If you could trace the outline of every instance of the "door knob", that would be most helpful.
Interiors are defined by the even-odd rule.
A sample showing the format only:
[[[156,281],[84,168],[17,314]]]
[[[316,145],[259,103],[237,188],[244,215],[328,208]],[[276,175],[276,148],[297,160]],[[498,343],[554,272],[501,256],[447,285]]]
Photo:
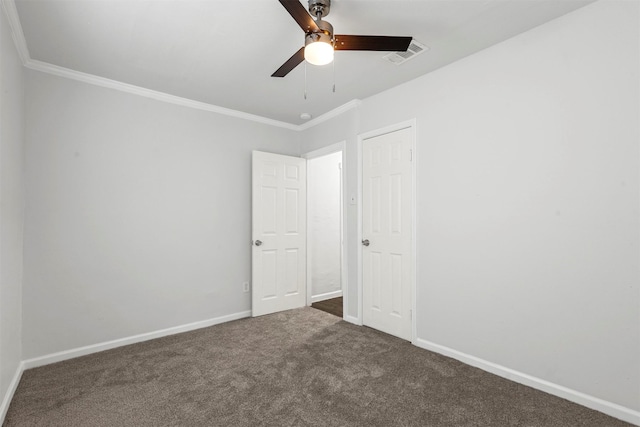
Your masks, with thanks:
[[[363,240],[362,239],[362,244],[365,246],[369,246],[370,244],[369,240],[367,239]]]
[[[263,242],[260,240],[256,240],[255,243],[256,246],[261,246]]]

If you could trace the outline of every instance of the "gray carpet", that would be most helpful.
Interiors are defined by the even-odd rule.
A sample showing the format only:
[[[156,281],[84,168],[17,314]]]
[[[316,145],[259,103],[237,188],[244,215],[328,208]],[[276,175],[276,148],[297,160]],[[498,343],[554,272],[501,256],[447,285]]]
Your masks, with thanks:
[[[241,320],[99,353],[26,371],[10,406],[4,426],[359,426],[630,426],[625,423],[597,412],[484,372],[451,359],[417,348],[409,343],[368,328],[351,325],[332,315],[310,308],[305,308],[258,318]]]

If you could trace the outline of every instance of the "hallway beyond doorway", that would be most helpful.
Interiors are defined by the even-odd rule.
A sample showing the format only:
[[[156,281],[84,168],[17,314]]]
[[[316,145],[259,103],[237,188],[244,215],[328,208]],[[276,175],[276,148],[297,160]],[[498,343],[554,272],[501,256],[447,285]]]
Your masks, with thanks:
[[[332,314],[341,318],[343,318],[343,297],[338,297],[322,301],[317,302],[312,304],[311,307]]]

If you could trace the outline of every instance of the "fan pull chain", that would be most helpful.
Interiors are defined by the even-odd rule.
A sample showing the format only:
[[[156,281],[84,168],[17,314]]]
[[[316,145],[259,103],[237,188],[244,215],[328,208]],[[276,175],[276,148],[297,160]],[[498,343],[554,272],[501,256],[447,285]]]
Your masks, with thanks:
[[[305,60],[304,62],[304,98],[306,101],[307,97],[307,64]]]
[[[332,60],[333,76],[333,93],[335,93],[335,56],[333,62]]]

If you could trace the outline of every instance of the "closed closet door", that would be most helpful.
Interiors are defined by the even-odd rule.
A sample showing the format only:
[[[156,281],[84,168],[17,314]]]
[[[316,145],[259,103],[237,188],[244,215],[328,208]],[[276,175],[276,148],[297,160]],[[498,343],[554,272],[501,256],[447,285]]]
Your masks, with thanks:
[[[411,318],[413,271],[413,219],[412,130],[408,128],[363,140],[362,148],[363,160],[363,208],[362,212],[363,240],[362,252],[363,258],[363,324],[407,340],[412,339],[412,322]]]

